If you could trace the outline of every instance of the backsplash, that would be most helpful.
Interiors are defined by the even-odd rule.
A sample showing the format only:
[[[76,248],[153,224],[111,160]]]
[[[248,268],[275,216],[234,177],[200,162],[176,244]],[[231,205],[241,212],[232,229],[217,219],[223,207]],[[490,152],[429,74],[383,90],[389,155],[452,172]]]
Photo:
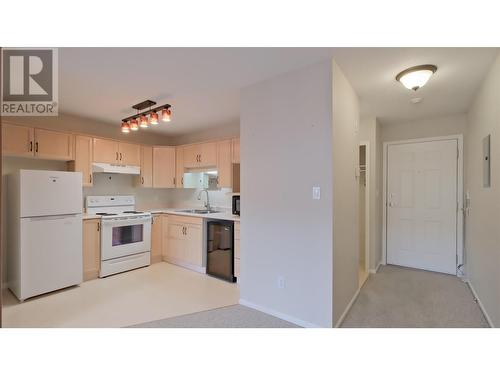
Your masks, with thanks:
[[[142,188],[137,185],[137,176],[122,174],[95,173],[93,176],[93,187],[84,187],[83,192],[84,200],[86,196],[105,195],[133,195],[136,199],[136,206],[139,208],[163,207],[169,204],[169,191],[172,189],[160,189]]]
[[[203,207],[206,198],[205,193],[203,193],[200,200],[197,199],[200,190],[196,189],[171,189],[169,192],[169,205],[173,208],[190,208]],[[210,190],[209,193],[210,202],[211,206],[230,210],[232,205],[231,189],[223,189],[219,190]]]

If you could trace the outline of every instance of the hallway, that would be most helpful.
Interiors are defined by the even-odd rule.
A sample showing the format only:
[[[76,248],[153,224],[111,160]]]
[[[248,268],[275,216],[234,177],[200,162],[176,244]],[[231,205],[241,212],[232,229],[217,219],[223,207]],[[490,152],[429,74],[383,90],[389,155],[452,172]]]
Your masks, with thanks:
[[[343,322],[342,327],[351,328],[485,328],[489,326],[473,296],[468,286],[457,277],[439,273],[393,266],[381,266],[378,273],[370,275],[368,279],[362,288],[357,299]]]

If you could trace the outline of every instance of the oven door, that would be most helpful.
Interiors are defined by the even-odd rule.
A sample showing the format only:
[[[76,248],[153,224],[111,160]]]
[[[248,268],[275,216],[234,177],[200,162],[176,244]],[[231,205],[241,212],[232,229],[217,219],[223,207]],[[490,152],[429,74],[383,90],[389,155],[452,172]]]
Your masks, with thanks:
[[[106,260],[146,252],[151,250],[151,215],[142,216],[102,219],[101,244],[101,260]]]

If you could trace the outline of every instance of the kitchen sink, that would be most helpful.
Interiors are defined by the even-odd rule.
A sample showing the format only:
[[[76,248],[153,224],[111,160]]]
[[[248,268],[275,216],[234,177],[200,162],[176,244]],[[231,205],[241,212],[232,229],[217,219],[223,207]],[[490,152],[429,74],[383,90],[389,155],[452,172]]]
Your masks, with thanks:
[[[199,209],[188,209],[186,210],[180,210],[176,212],[180,212],[189,213],[200,214],[205,214],[218,213],[222,211],[215,210]]]

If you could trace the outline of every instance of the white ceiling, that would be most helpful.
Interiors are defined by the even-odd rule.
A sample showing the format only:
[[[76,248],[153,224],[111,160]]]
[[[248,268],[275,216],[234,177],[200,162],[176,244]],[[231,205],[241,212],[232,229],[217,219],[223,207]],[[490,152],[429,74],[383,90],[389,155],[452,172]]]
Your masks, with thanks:
[[[497,53],[497,49],[465,48],[59,48],[60,111],[106,122],[119,127],[121,118],[133,114],[132,105],[147,99],[155,100],[158,104],[171,103],[175,114],[172,122],[149,131],[160,131],[166,135],[182,135],[206,128],[239,123],[239,93],[241,88],[277,75],[333,57],[339,64],[360,97],[362,115],[371,115],[379,117],[382,123],[394,123],[445,114],[466,112],[484,76]],[[393,79],[398,72],[411,66],[426,63],[437,64],[438,70],[427,85],[414,94]],[[410,104],[409,98],[420,95],[425,100],[418,105]]]
[[[495,48],[352,48],[350,49],[336,49],[335,58],[354,88],[360,98],[362,115],[366,116],[370,115],[378,117],[381,123],[402,123],[423,118],[467,112],[486,74],[499,50]],[[434,64],[439,68],[426,85],[416,92],[407,89],[395,79],[396,74],[407,68],[423,64]],[[423,101],[417,104],[411,104],[410,99],[415,97],[421,97]]]
[[[290,71],[331,57],[332,51],[327,48],[310,49],[306,48],[86,48],[60,48],[59,53],[60,111],[111,123],[119,127],[121,119],[134,113],[131,106],[147,99],[152,99],[159,104],[170,103],[173,107],[173,121],[167,125],[163,124],[154,130],[170,135],[181,135],[205,128],[239,123],[239,93],[241,88],[266,79],[284,72]]]

